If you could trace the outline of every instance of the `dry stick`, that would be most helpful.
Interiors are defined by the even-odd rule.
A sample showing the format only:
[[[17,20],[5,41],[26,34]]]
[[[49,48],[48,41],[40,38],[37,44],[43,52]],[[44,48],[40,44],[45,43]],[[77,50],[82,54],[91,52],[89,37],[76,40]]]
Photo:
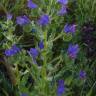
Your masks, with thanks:
[[[4,56],[4,62],[5,60],[4,65],[6,68],[10,79],[13,85],[16,86],[16,78],[14,72],[12,70],[11,66],[8,62],[8,61]]]
[[[49,76],[54,72],[55,72],[55,71],[58,67],[62,61],[62,58],[60,58],[60,59],[56,64],[53,70],[48,73],[48,77]]]
[[[2,9],[5,13],[6,15],[7,13],[7,11],[5,7],[0,3],[0,9]]]

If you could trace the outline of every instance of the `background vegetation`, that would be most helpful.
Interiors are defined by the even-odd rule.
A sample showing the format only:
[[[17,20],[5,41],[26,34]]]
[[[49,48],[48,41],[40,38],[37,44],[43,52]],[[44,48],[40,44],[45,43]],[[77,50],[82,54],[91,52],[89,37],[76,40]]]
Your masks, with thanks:
[[[27,3],[29,2],[26,0],[0,0],[0,96],[96,96],[96,40],[96,0],[69,0],[67,6],[67,14],[59,15],[58,14],[59,11],[62,5],[55,0],[32,0],[37,6],[38,4],[38,8],[34,9],[29,9]],[[75,59],[70,58],[69,54],[68,53],[68,47],[70,43],[79,45],[79,51]],[[37,23],[40,18],[41,14],[48,14],[50,18],[50,23],[46,26],[39,26]],[[16,23],[16,18],[19,16],[23,16],[25,15],[30,19],[30,23],[23,26],[20,26],[20,25]],[[12,56],[6,56],[5,51],[6,50],[11,48],[14,44],[20,48],[20,52]],[[69,32],[70,33],[63,32],[65,24],[75,24],[76,26],[76,32],[73,34]],[[35,58],[35,62],[34,63],[34,59],[29,53],[29,52],[31,48],[35,48],[38,50],[38,54],[40,54]],[[59,87],[58,81],[61,81],[59,80],[64,80],[64,84],[60,87],[63,92],[61,95],[58,95],[58,85]],[[12,14],[12,19],[8,19],[7,14],[8,16],[8,13]],[[44,44],[44,48],[40,49],[40,41],[44,42],[41,45],[43,48],[43,44]],[[61,87],[64,87],[63,90]]]

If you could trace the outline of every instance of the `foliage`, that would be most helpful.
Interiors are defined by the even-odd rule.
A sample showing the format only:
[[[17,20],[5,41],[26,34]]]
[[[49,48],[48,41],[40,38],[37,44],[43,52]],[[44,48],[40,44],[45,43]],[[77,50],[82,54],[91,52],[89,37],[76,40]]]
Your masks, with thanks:
[[[95,44],[96,38],[96,22],[95,24],[96,18],[96,0],[68,0],[68,3],[64,5],[60,2],[64,0],[0,0],[0,96],[95,96],[96,84],[96,42]],[[32,5],[28,6],[28,1]],[[70,26],[65,27],[66,24],[69,24]],[[37,4],[34,7],[33,4]],[[10,16],[8,15],[12,15],[12,19]],[[61,13],[58,12],[63,12]]]

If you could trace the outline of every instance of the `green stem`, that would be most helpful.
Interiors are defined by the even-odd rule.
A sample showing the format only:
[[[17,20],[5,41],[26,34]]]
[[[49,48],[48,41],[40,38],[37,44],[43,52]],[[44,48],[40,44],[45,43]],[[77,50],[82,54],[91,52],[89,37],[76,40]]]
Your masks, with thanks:
[[[47,69],[46,71],[47,61],[47,31],[45,31],[43,35],[44,35],[44,50],[43,54],[42,54],[44,58],[43,63],[42,69],[41,72],[42,77],[42,81],[43,85],[42,83],[42,89],[45,95],[46,93],[46,96],[47,96],[47,88],[46,90],[47,86],[47,71],[46,73]]]
[[[96,1],[96,0],[94,0],[92,6],[92,10],[89,12],[93,12],[91,14],[95,13],[94,12]]]
[[[44,59],[43,63],[44,75],[45,80],[46,78],[46,70],[47,60],[47,56],[46,58],[47,52],[46,53],[47,49],[47,32],[48,31],[44,32],[44,54],[43,52]]]
[[[47,64],[51,64],[61,58],[61,55],[57,57]]]
[[[5,62],[4,65],[5,66],[10,77],[10,79],[13,85],[15,86],[16,84],[16,79],[15,74],[14,74],[10,64],[9,64],[8,60],[4,57]]]
[[[51,42],[53,42],[57,40],[63,36],[62,32],[61,34],[54,38]]]

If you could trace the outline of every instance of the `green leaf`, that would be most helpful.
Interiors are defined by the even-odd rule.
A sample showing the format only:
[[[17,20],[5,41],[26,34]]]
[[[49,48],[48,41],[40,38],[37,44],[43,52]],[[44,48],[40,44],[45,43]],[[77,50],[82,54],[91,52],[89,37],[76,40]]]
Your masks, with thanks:
[[[24,31],[27,32],[31,32],[32,28],[31,24],[27,24],[29,25],[25,25],[23,28]]]
[[[92,89],[90,89],[90,90],[86,96],[92,96]]]
[[[72,34],[68,33],[64,33],[63,36],[63,40],[68,42],[69,41],[72,39]]]
[[[73,78],[74,77],[70,76],[65,79],[65,83],[66,85],[70,85],[73,79]]]

